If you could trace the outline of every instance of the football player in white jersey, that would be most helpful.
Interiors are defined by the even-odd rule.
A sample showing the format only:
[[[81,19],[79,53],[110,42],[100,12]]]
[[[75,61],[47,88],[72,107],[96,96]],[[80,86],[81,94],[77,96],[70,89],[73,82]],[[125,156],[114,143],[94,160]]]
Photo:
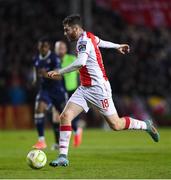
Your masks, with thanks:
[[[144,120],[144,121],[131,118],[132,117],[119,117],[115,108],[112,98],[112,94],[110,84],[106,75],[101,54],[99,48],[112,48],[116,49],[120,53],[125,54],[129,52],[129,45],[125,44],[117,44],[110,42],[102,40],[93,34],[89,32],[84,31],[82,27],[82,23],[79,15],[72,15],[65,18],[63,22],[64,30],[64,34],[68,39],[70,41],[77,41],[77,47],[76,45],[77,55],[77,59],[73,63],[66,67],[57,71],[52,71],[48,72],[49,78],[55,79],[64,74],[72,71],[79,70],[80,76],[81,84],[69,100],[60,116],[60,134],[59,147],[59,157],[50,163],[51,166],[65,166],[69,165],[69,161],[67,157],[68,153],[69,144],[71,135],[71,121],[83,111],[87,112],[92,104],[98,108],[99,112],[103,114],[107,122],[112,129],[117,131],[122,130],[128,129],[143,130],[147,131],[154,141],[157,142],[159,141],[159,134],[157,130],[154,126],[152,120]]]

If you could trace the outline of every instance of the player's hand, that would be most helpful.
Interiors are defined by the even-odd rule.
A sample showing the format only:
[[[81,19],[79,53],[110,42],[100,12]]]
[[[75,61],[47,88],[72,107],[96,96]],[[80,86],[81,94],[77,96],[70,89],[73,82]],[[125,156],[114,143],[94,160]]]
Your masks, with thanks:
[[[61,74],[57,71],[49,71],[47,74],[49,78],[53,79],[57,79],[57,80],[61,79]]]
[[[125,54],[130,52],[130,48],[128,44],[121,44],[119,48],[118,47],[118,51],[122,54]]]

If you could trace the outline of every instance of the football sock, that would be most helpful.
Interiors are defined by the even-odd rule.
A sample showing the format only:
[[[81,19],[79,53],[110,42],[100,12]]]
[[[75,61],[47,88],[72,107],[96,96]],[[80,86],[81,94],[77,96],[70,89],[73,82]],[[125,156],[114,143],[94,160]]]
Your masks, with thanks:
[[[44,137],[44,123],[45,117],[44,113],[36,113],[34,116],[35,120],[35,124],[37,129],[38,135],[40,137]]]
[[[39,136],[38,140],[40,141],[44,141],[45,139],[45,137],[43,136]]]
[[[146,130],[147,128],[147,126],[145,122],[143,121],[142,121],[128,117],[124,117],[125,121],[126,121],[125,125],[125,129],[139,129]]]
[[[72,129],[70,125],[68,125],[62,126],[64,125],[60,126],[60,133],[59,148],[59,154],[62,154],[67,156],[68,152],[69,144],[72,131]]]

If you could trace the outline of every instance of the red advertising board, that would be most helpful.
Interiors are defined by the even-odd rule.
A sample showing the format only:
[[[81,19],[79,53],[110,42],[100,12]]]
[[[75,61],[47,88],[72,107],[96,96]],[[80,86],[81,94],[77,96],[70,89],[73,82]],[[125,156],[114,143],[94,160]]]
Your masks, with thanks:
[[[21,105],[23,106],[0,106],[0,129],[28,129],[33,127],[32,112],[32,110],[30,106],[26,105]]]
[[[171,0],[96,0],[97,5],[116,12],[120,14],[127,22],[131,24],[142,25],[152,27],[171,26]]]

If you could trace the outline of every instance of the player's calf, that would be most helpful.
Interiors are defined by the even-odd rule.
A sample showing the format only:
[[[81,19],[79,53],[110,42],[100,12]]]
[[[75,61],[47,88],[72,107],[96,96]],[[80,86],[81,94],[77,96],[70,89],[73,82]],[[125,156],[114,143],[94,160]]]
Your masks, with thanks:
[[[125,129],[125,120],[123,118],[119,118],[118,115],[114,115],[106,117],[105,116],[107,123],[108,121],[109,126],[112,130],[117,131]]]
[[[115,131],[118,131],[123,129],[123,125],[120,123],[120,119],[118,120],[114,120],[114,122],[113,123],[109,123],[110,128]]]
[[[112,129],[117,131],[119,130],[130,129],[143,130],[147,130],[147,126],[146,122],[139,120],[129,117],[123,117],[121,118],[116,115],[111,115],[113,116],[106,117],[106,119],[108,123],[111,128]]]

